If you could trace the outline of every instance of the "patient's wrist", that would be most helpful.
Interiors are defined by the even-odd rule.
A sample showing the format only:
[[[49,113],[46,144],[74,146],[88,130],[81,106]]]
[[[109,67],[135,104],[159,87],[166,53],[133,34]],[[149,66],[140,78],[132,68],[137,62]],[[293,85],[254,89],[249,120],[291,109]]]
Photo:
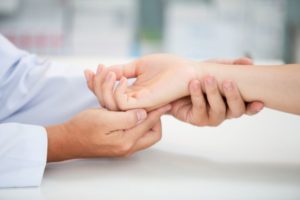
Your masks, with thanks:
[[[218,65],[220,64],[211,63],[201,62],[196,62],[198,63],[194,66],[195,70],[195,77],[192,78],[195,79],[202,80],[204,77],[209,76],[216,76],[216,71],[219,70],[217,69],[222,67]]]
[[[196,68],[195,70],[196,78],[194,78],[201,81],[204,80],[207,76],[211,76],[215,78],[219,87],[220,92],[223,94],[222,83],[225,80],[231,80],[232,76],[230,75],[232,70],[231,67],[236,68],[236,66],[214,63],[198,62],[196,66],[194,67]]]
[[[189,85],[190,81],[195,80],[200,80],[202,78],[204,73],[206,73],[207,70],[205,69],[206,67],[204,63],[202,62],[195,61],[191,61],[186,65],[188,65],[185,71],[187,74],[188,79],[188,83]]]

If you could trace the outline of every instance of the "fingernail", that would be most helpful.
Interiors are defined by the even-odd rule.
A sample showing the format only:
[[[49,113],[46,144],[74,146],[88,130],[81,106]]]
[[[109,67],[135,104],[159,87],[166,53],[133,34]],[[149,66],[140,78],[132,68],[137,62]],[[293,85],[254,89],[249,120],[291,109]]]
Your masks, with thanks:
[[[136,112],[137,118],[137,122],[139,123],[145,119],[146,119],[147,115],[146,111],[144,110],[139,110]]]
[[[223,84],[224,91],[225,90],[229,91],[233,90],[233,85],[231,81],[225,81]]]
[[[210,76],[208,76],[205,80],[205,84],[209,86],[213,85],[214,83],[214,78]]]

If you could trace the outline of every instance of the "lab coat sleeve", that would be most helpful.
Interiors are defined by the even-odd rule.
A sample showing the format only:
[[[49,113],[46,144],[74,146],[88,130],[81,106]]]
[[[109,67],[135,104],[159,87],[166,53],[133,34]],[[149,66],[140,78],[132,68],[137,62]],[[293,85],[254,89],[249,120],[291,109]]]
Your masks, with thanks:
[[[47,138],[46,131],[43,127],[39,126],[28,125],[12,123],[7,123],[5,124],[0,124],[0,187],[18,187],[39,186],[41,182],[43,175],[46,163],[47,151]]]
[[[49,60],[40,58],[35,55],[19,50],[11,44],[4,38],[0,36],[0,103],[1,107],[0,112],[0,123],[15,122],[26,124],[32,124],[45,126],[62,123],[83,110],[88,108],[99,107],[96,97],[89,91],[85,80],[83,70],[91,66],[82,66],[82,68],[78,68],[49,61]]]
[[[0,187],[17,187],[38,186],[41,181],[46,163],[47,151],[47,139],[44,127],[53,124],[62,123],[77,113],[89,107],[99,107],[96,99],[88,89],[83,74],[83,70],[75,70],[70,66],[64,66],[50,62],[28,53],[17,48],[0,35],[0,139]]]

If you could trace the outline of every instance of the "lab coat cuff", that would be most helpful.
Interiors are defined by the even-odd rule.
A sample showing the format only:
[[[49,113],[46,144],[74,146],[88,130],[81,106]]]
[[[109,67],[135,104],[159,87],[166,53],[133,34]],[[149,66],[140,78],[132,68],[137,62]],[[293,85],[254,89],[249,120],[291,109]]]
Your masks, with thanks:
[[[40,186],[43,176],[47,160],[47,133],[45,128],[40,126],[26,125],[11,123],[7,124],[1,124],[1,128],[7,127],[7,133],[9,133],[11,137],[5,138],[7,139],[6,144],[7,142],[6,152],[2,152],[1,158],[2,166],[0,166],[0,171],[2,171],[0,174],[0,187],[27,187]]]

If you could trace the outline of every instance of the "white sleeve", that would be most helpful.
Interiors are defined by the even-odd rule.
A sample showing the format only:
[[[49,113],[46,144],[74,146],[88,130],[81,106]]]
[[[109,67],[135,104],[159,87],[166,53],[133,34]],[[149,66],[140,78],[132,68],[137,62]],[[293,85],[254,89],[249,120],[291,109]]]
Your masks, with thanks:
[[[0,119],[0,123],[15,122],[26,124],[33,124],[46,126],[64,122],[76,114],[87,108],[95,107],[99,107],[96,97],[89,91],[83,74],[84,68],[80,69],[51,62],[20,50],[15,47],[0,35]]]
[[[18,187],[39,186],[41,182],[43,175],[46,163],[47,153],[47,136],[46,131],[43,127],[30,125],[26,125],[13,123],[7,123],[5,124],[0,124],[0,187]]]
[[[65,67],[40,59],[36,56],[18,49],[0,35],[0,139],[0,187],[14,187],[37,186],[40,184],[43,174],[46,162],[47,146],[47,137],[45,129],[42,126],[53,124],[62,123],[77,113],[89,107],[99,107],[97,100],[87,88],[83,74],[83,71],[75,71],[70,67]],[[33,125],[24,125],[26,124],[35,124]]]

